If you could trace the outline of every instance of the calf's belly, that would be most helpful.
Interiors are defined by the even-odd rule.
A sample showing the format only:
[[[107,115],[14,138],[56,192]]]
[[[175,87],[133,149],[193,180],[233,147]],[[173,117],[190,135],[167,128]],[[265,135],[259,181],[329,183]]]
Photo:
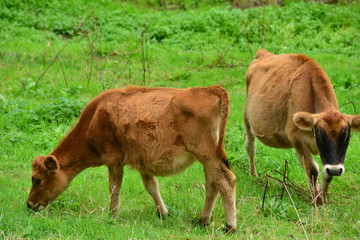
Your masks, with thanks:
[[[184,170],[191,165],[196,161],[196,159],[191,153],[187,152],[183,152],[175,155],[169,156],[165,156],[159,159],[154,160],[140,167],[139,171],[153,176],[166,176],[178,173]]]

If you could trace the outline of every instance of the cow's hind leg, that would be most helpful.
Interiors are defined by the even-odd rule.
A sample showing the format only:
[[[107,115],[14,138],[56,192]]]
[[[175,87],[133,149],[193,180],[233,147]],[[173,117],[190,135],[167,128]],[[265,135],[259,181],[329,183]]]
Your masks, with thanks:
[[[147,192],[151,195],[155,203],[160,218],[162,218],[164,216],[168,215],[168,211],[163,201],[159,191],[158,183],[155,177],[145,174],[141,173],[142,180],[145,188]]]
[[[122,165],[118,163],[113,163],[115,164],[108,164],[109,178],[109,188],[111,196],[110,210],[113,216],[118,216],[119,208],[119,195],[123,177],[123,167]]]
[[[247,120],[246,115],[244,119],[245,135],[244,133],[245,141],[245,146],[246,150],[249,160],[250,167],[250,171],[253,176],[258,177],[258,176],[255,165],[256,144],[255,137],[251,130],[250,126]]]
[[[236,191],[236,178],[229,166],[227,160],[222,160],[218,160],[202,162],[204,166],[206,181],[206,196],[204,208],[200,220],[200,224],[206,224],[209,222],[216,197],[218,192],[220,192],[226,215],[226,227],[227,231],[236,231],[236,201],[235,197]]]

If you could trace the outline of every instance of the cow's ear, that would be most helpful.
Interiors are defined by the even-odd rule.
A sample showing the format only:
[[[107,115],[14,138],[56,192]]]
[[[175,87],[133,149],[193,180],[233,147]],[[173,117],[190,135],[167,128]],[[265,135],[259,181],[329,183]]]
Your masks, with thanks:
[[[312,131],[317,122],[317,118],[314,115],[307,112],[298,112],[293,115],[293,120],[296,126],[300,129],[306,131]]]
[[[57,171],[60,167],[59,163],[55,156],[51,155],[49,155],[45,157],[44,161],[44,165],[45,167],[48,171],[53,172]]]
[[[359,132],[360,130],[360,115],[355,115],[357,116],[351,116],[349,120],[349,124],[352,130],[355,131]]]

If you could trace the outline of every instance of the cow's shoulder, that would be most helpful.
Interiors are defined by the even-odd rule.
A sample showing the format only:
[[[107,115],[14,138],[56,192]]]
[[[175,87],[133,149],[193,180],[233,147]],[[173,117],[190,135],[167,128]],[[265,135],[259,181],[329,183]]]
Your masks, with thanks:
[[[289,56],[293,63],[298,68],[299,72],[306,76],[310,79],[311,77],[309,76],[315,77],[319,77],[323,78],[328,79],[328,78],[325,72],[321,67],[318,62],[308,56],[301,54],[289,54]]]

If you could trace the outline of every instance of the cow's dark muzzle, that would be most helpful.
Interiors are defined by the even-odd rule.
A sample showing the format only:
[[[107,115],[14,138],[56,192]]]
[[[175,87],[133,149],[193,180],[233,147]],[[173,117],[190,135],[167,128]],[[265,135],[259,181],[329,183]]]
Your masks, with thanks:
[[[325,165],[324,168],[324,172],[329,176],[341,176],[344,172],[344,167],[341,165],[334,165],[336,166],[330,165]]]
[[[340,176],[342,174],[343,170],[341,169],[334,169],[336,170],[332,169],[328,169],[326,170],[328,175],[331,176]]]

